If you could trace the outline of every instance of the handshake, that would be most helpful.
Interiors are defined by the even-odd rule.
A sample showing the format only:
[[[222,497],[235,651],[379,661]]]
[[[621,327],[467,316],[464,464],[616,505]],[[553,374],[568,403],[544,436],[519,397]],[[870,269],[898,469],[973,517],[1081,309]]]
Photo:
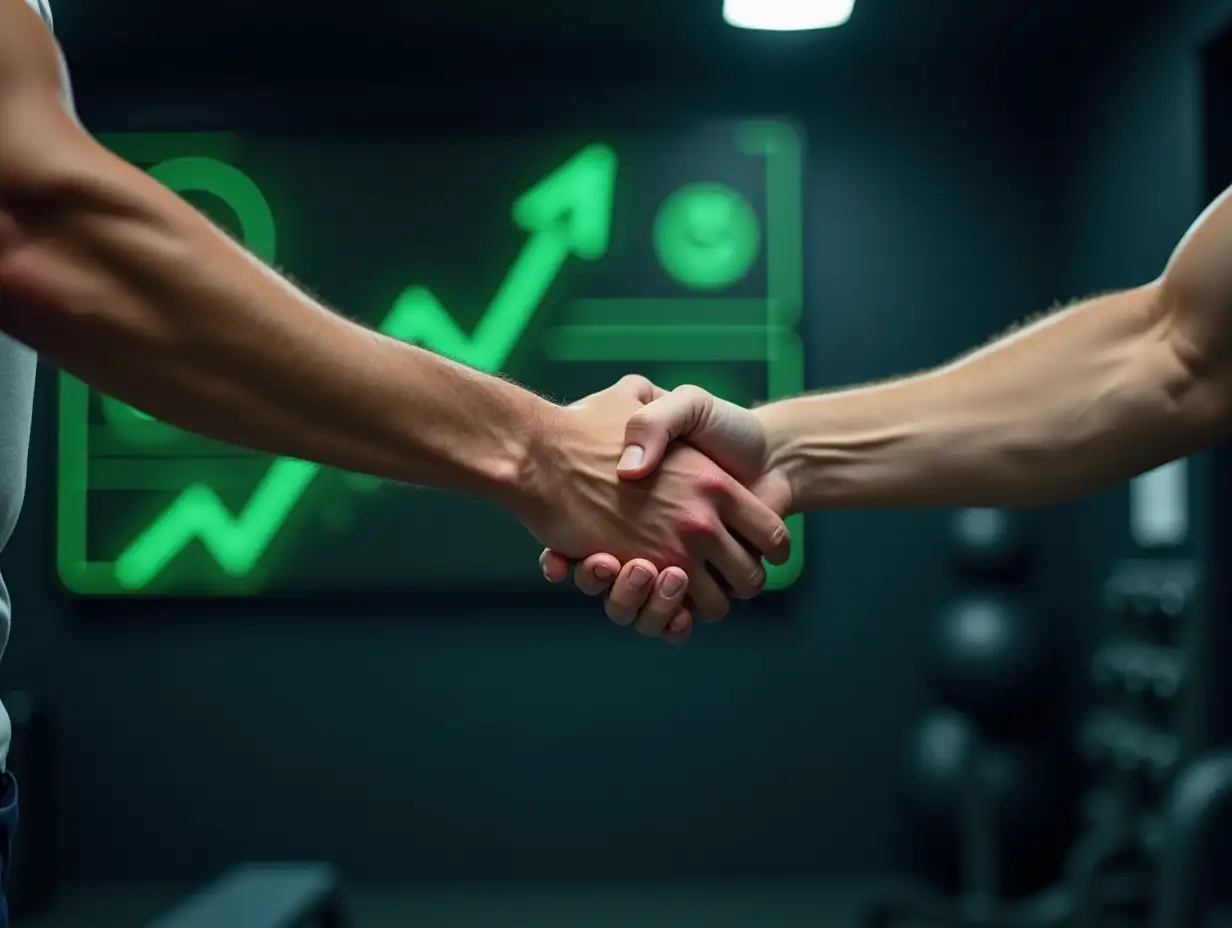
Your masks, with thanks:
[[[761,558],[778,565],[789,559],[791,541],[782,517],[792,512],[793,492],[780,453],[759,415],[687,385],[667,394],[642,377],[630,377],[561,411],[543,427],[524,480],[539,487],[529,508],[511,507],[547,549],[539,560],[547,580],[562,583],[575,563],[576,585],[592,597],[607,592],[606,613],[618,625],[634,625],[639,633],[678,643],[690,637],[693,620],[716,621],[728,614],[730,598],[749,599],[761,592],[766,579]]]

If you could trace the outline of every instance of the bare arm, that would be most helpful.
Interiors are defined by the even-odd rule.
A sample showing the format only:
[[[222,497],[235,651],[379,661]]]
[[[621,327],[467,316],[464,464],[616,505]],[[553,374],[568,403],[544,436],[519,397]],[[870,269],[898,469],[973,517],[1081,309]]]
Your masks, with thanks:
[[[1077,304],[936,372],[864,389],[773,404],[759,411],[775,464],[789,475],[796,506],[1014,505],[1052,502],[1106,487],[1215,443],[1232,428],[1232,191],[1227,191],[1198,218],[1176,248],[1161,278],[1143,287]]]
[[[170,423],[227,442],[413,483],[485,496],[516,514],[538,538],[575,558],[607,547],[623,557],[646,556],[659,566],[683,566],[697,577],[690,595],[700,615],[719,619],[727,602],[711,570],[747,596],[760,588],[765,574],[746,546],[778,560],[788,557],[789,537],[778,515],[692,448],[672,452],[656,480],[638,488],[619,483],[615,471],[624,423],[655,391],[636,377],[564,410],[510,384],[360,327],[320,306],[245,252],[177,196],[98,146],[78,125],[68,103],[67,82],[55,42],[22,0],[0,0],[0,328],[101,390]]]
[[[1197,307],[1177,302],[1168,276],[1147,286],[1081,303],[1046,318],[940,370],[871,387],[779,402],[756,411],[766,431],[771,468],[784,472],[792,489],[793,508],[1044,504],[1099,489],[1206,446],[1226,430],[1229,406],[1223,364],[1201,362],[1180,336],[1182,320]]]
[[[21,0],[0,1],[0,327],[105,392],[173,424],[225,441],[415,483],[477,493],[511,504],[532,455],[532,443],[556,408],[522,389],[365,329],[329,312],[243,251],[195,210],[149,177],[103,150],[80,128],[66,105],[67,91],[57,50],[46,29]]]
[[[746,482],[778,512],[830,508],[1046,504],[1100,489],[1211,445],[1232,430],[1232,191],[1226,192],[1203,213],[1180,242],[1161,277],[1148,285],[1071,306],[938,370],[867,387],[776,402],[750,412],[694,387],[683,387],[643,408],[628,422],[621,474],[630,481],[651,475],[672,440],[686,439]],[[623,616],[663,612],[665,599],[652,584],[634,590],[624,576],[612,584],[623,563],[608,555],[595,555],[580,565],[575,580],[592,596],[609,589]],[[567,577],[569,559],[549,550],[542,561],[547,579],[558,583]]]

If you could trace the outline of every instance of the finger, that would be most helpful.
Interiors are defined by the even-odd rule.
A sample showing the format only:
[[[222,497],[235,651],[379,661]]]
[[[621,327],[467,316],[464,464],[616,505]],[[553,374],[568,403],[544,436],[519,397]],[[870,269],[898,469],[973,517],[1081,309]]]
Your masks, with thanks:
[[[690,590],[687,602],[695,619],[704,622],[714,622],[725,618],[730,610],[729,597],[709,571],[703,569],[699,571],[690,571]]]
[[[609,618],[621,626],[632,625],[638,618],[639,613],[650,599],[655,590],[660,571],[651,562],[635,558],[626,564],[613,584],[605,605],[605,610]]]
[[[610,588],[621,570],[621,563],[611,554],[596,554],[579,563],[574,573],[575,584],[585,595],[594,596],[602,594]]]
[[[662,571],[654,588],[646,603],[637,616],[635,626],[639,633],[648,637],[659,637],[668,629],[681,607],[688,589],[688,576],[681,568],[672,567]]]
[[[702,550],[710,567],[721,579],[732,596],[738,599],[751,599],[763,591],[767,575],[759,557],[726,531],[721,531],[705,540]]]
[[[712,408],[714,397],[697,387],[684,386],[650,403],[631,417],[626,426],[624,453],[618,466],[618,473],[623,479],[636,480],[649,475],[658,465],[671,441],[688,436],[705,420]]]
[[[644,404],[651,402],[664,392],[645,377],[640,375],[626,375],[615,385],[615,389],[633,392],[637,399]]]
[[[733,481],[725,498],[719,505],[719,513],[725,524],[755,551],[766,558],[772,564],[785,564],[791,555],[791,541],[790,534],[782,518],[746,488]]]
[[[545,577],[550,583],[557,584],[564,582],[568,577],[572,561],[560,554],[545,548],[540,557],[539,562]]]
[[[692,632],[692,617],[687,609],[681,609],[672,620],[662,637],[667,643],[675,645],[683,644],[691,638]]]

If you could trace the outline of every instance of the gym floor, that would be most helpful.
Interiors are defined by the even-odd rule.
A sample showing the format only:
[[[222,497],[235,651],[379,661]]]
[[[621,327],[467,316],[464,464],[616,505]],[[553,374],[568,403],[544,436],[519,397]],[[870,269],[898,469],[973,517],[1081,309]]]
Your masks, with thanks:
[[[408,887],[348,887],[346,896],[353,928],[519,928],[526,926],[537,928],[669,928],[854,928],[863,903],[874,887],[848,882],[765,881],[704,884],[663,884],[643,886],[516,885],[502,886],[471,885]],[[62,894],[53,911],[44,916],[14,920],[15,928],[142,928],[185,896],[191,888],[108,888],[70,890]]]

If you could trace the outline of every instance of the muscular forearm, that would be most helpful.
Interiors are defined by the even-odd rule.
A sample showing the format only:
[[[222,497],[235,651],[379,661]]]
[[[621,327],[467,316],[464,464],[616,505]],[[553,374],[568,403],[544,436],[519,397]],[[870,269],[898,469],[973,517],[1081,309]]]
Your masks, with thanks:
[[[98,388],[169,423],[224,441],[409,482],[480,494],[503,501],[520,492],[540,420],[555,408],[524,390],[368,330],[326,310],[252,258],[170,191],[99,149],[58,171],[30,196],[14,199],[13,223],[0,258],[0,326]]]
[[[1073,306],[940,370],[877,386],[780,402],[758,411],[769,432],[774,459],[791,478],[795,508],[982,505],[1003,506],[1042,504],[1101,488],[1204,446],[1223,425],[1225,404],[1213,396],[1219,385],[1199,379],[1177,351],[1173,335],[1175,317],[1160,283]]]

